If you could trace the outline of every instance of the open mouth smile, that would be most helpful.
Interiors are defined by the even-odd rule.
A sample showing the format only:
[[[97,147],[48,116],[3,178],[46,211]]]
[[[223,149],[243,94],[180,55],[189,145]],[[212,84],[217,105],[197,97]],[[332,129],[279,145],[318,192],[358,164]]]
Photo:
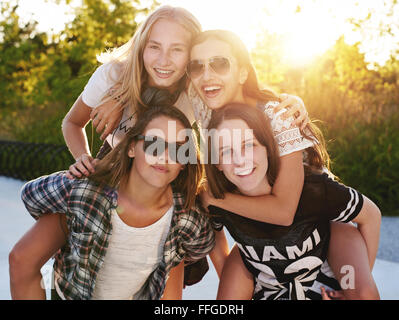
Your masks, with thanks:
[[[254,172],[255,168],[256,167],[251,167],[247,168],[235,168],[234,170],[234,174],[239,177],[241,178],[243,177],[247,177],[251,175]]]
[[[168,78],[175,72],[172,70],[168,70],[157,68],[153,68],[153,69],[158,77],[163,78]]]
[[[212,98],[217,96],[220,92],[222,90],[222,86],[218,85],[207,85],[202,87],[202,90],[204,94],[207,98]]]

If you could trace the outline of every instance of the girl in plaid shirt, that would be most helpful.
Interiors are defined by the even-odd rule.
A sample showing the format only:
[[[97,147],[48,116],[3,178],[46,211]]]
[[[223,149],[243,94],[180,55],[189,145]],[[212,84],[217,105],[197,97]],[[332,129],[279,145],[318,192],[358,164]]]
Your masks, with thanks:
[[[214,235],[207,218],[195,204],[195,198],[202,176],[202,169],[197,158],[196,141],[194,136],[182,137],[180,133],[192,128],[183,113],[174,107],[155,105],[140,115],[137,122],[118,146],[96,165],[96,172],[88,178],[71,180],[62,172],[42,177],[27,183],[22,189],[22,198],[27,209],[33,217],[38,218],[44,214],[65,213],[68,232],[67,243],[57,255],[54,267],[57,293],[63,299],[161,299],[178,299],[182,297],[184,261],[195,261],[206,256],[214,246]],[[184,164],[178,155],[184,153],[195,160]],[[121,238],[129,243],[117,243]],[[151,243],[142,243],[143,239]],[[125,259],[131,253],[131,259]]]

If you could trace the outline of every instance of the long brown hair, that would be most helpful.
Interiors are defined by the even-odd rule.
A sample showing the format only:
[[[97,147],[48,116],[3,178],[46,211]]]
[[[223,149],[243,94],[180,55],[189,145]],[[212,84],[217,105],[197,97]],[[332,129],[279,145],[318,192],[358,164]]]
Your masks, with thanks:
[[[246,69],[248,73],[248,77],[243,85],[243,93],[244,97],[249,97],[265,104],[270,101],[281,101],[275,93],[269,89],[261,89],[257,77],[255,69],[253,65],[248,51],[245,45],[239,37],[231,31],[225,30],[209,30],[201,33],[193,39],[192,46],[202,43],[209,39],[215,39],[227,43],[230,47],[232,53],[238,63],[239,67],[242,67]],[[324,168],[330,169],[330,159],[326,147],[323,135],[319,128],[313,123],[313,122],[309,122],[304,130],[301,130],[302,135],[313,142],[314,146],[306,149],[306,161],[310,167],[321,170]]]
[[[239,119],[245,121],[249,128],[253,130],[254,135],[261,145],[266,147],[268,162],[268,168],[266,174],[269,184],[273,185],[277,177],[280,166],[280,159],[277,145],[269,122],[266,118],[263,112],[256,108],[245,104],[237,103],[230,103],[220,109],[214,111],[207,130],[216,129],[226,120]],[[227,179],[223,173],[219,170],[215,164],[212,164],[212,152],[220,152],[212,147],[212,138],[208,135],[208,161],[205,168],[209,189],[215,198],[224,198],[224,193],[236,190],[236,186]]]
[[[169,105],[153,105],[148,109],[140,113],[134,126],[128,132],[124,138],[115,148],[96,164],[95,172],[88,178],[102,185],[106,185],[114,188],[118,187],[120,183],[125,181],[132,167],[134,160],[127,155],[133,141],[137,141],[138,136],[142,134],[150,121],[158,117],[163,116],[176,120],[182,123],[185,129],[191,129],[191,125],[186,117],[181,111],[174,107]],[[204,170],[199,160],[198,149],[195,137],[190,137],[189,142],[195,144],[192,146],[195,151],[197,160],[195,164],[190,162],[186,164],[172,184],[174,190],[182,193],[185,198],[184,208],[191,208],[195,201],[195,197],[202,182]]]

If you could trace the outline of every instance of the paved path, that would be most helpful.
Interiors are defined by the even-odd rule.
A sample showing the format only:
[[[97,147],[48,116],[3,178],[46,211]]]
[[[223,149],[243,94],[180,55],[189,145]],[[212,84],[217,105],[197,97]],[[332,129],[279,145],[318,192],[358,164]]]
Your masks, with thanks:
[[[33,223],[34,221],[26,211],[20,199],[20,192],[23,182],[5,177],[0,177],[0,204],[2,219],[0,226],[0,300],[6,300],[10,299],[9,287],[8,264],[8,254],[15,243]],[[381,231],[380,247],[373,273],[376,282],[382,299],[399,299],[399,218],[393,217],[383,217]],[[214,300],[216,296],[218,281],[216,273],[210,262],[210,270],[201,282],[184,290],[183,298],[195,300],[206,299]],[[46,284],[50,283],[48,277],[51,267],[50,262],[42,268]],[[232,245],[232,238],[228,240]]]

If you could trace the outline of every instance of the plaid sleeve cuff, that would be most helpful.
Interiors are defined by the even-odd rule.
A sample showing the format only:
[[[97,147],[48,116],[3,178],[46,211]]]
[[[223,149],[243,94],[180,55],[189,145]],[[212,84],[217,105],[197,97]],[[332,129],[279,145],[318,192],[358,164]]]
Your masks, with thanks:
[[[72,183],[64,174],[64,172],[58,172],[54,174],[40,177],[34,180],[28,182],[22,187],[21,194],[21,198],[28,212],[37,220],[42,214],[51,213],[66,213],[69,194],[71,189]]]

